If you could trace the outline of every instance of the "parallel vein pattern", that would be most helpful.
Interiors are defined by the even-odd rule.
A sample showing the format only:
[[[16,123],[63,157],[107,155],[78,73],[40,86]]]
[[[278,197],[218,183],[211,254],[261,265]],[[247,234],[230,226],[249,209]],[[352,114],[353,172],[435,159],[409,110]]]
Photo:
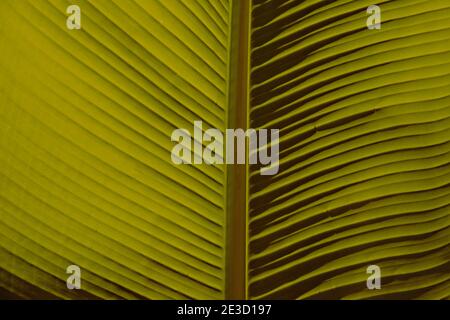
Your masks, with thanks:
[[[251,168],[250,184],[249,241],[249,298],[315,299],[417,298],[444,299],[450,296],[450,194],[450,2],[417,0],[376,1],[368,0],[308,1],[254,0],[252,9],[251,90],[250,122],[252,128],[280,128],[280,173],[275,176],[260,176],[257,168]],[[382,290],[366,290],[366,268],[372,264],[379,265],[382,273]],[[382,30],[368,30],[366,8],[374,4],[380,5],[382,15]]]
[[[199,1],[125,0],[66,1],[5,0],[0,2],[0,168],[0,294],[28,298],[147,298],[156,299],[177,298],[214,299],[223,297],[224,270],[224,207],[225,169],[218,166],[175,166],[171,161],[171,132],[178,127],[192,130],[193,120],[203,120],[204,127],[225,128],[230,4],[228,0]],[[66,8],[71,4],[78,4],[82,11],[82,30],[69,31],[66,27]],[[82,291],[66,289],[66,267],[72,264],[80,266],[82,273]]]

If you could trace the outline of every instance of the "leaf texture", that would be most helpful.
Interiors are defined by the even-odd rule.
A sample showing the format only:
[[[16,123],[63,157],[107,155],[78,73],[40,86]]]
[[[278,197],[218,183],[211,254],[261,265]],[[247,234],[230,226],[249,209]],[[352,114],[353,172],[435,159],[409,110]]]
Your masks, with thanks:
[[[192,129],[194,120],[203,120],[204,130],[210,127],[224,129],[227,109],[230,1],[226,0],[202,1],[113,0],[77,1],[55,0],[43,1],[23,0],[0,1],[0,38],[2,50],[0,54],[0,219],[0,288],[14,296],[30,298],[218,299],[224,297],[225,170],[223,166],[176,166],[171,161],[171,132],[178,128]],[[80,266],[82,273],[82,291],[66,289],[66,267],[73,264]],[[82,30],[68,30],[66,8],[71,4],[78,4],[82,11]]]
[[[0,223],[0,298],[53,299],[217,299],[246,297],[250,299],[450,299],[450,1],[444,0],[6,0],[0,1]],[[236,166],[196,164],[176,166],[171,160],[173,130],[183,128],[193,133],[193,123],[201,119],[204,130],[234,128],[280,129],[279,172],[271,177],[260,175],[260,165]],[[82,270],[82,290],[68,290],[66,267],[77,264]],[[68,5],[81,7],[81,30],[69,30],[66,25]],[[380,266],[382,290],[368,290],[366,283],[369,265]],[[369,30],[366,24],[369,5],[381,7],[381,29]],[[194,149],[194,158],[203,157]]]
[[[252,8],[250,124],[252,128],[280,128],[280,170],[276,176],[260,176],[258,166],[250,167],[249,206],[249,280],[248,296],[253,299],[409,299],[413,298],[444,299],[449,297],[450,237],[449,222],[450,134],[450,3],[446,1],[274,1],[254,0]],[[381,268],[382,290],[368,290],[366,286],[366,268],[373,263]],[[368,30],[366,8],[374,4],[380,5],[382,19],[381,30]]]

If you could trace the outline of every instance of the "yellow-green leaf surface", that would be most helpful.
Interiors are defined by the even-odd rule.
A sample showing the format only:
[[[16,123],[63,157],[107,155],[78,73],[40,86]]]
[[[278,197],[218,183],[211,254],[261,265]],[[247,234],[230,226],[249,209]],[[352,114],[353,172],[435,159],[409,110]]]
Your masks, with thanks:
[[[4,0],[0,2],[0,298],[58,299],[450,299],[450,0]],[[280,129],[279,172],[272,176],[261,176],[260,165],[174,164],[171,159],[173,130],[186,129],[193,134],[194,122],[201,120],[204,128]],[[68,290],[66,282],[70,264],[81,267],[81,290]],[[369,290],[366,285],[369,265],[377,265],[381,271],[381,290]],[[81,11],[81,30],[71,30],[66,26],[69,5],[78,5]],[[368,7],[376,4],[381,8],[381,29],[367,29]]]
[[[276,176],[260,176],[258,167],[250,167],[249,206],[248,297],[260,299],[333,299],[412,298],[440,299],[449,297],[450,269],[450,188],[450,2],[435,0],[357,1],[340,0],[336,1],[252,1],[250,126],[254,128],[280,128],[280,169]],[[366,268],[373,264],[381,268],[382,290],[368,290]],[[368,7],[375,4],[381,8],[381,29],[369,30],[366,25]]]
[[[204,130],[210,127],[224,129],[227,109],[230,1],[226,0],[203,1],[109,0],[78,1],[56,0],[5,0],[0,2],[0,252],[0,287],[22,298],[85,298],[217,299],[224,297],[224,210],[225,170],[223,166],[177,166],[171,162],[172,130],[179,128],[192,130],[194,120],[202,120]],[[66,289],[66,266],[77,264],[82,270],[82,291]],[[81,30],[68,30],[66,8],[71,4],[79,5],[82,13]]]

